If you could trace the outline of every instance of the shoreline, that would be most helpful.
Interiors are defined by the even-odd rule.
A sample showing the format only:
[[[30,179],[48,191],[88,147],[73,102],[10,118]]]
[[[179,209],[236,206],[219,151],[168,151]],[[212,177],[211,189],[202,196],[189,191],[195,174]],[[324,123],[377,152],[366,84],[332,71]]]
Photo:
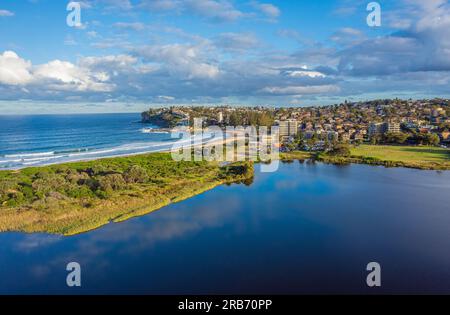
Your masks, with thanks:
[[[0,219],[0,232],[48,233],[69,236],[89,231],[113,222],[120,222],[138,216],[144,215],[171,204],[193,197],[223,184],[243,182],[253,177],[253,164],[243,162],[221,167],[217,162],[174,162],[168,153],[152,153],[133,157],[112,158],[86,162],[68,163],[43,167],[29,168],[17,171],[0,171],[0,183],[2,187]],[[5,193],[12,198],[5,200]]]
[[[188,161],[176,162],[171,158],[170,151],[166,151],[120,157],[102,158],[88,161],[63,163],[46,166],[30,167],[17,170],[0,170],[0,206],[0,232],[48,233],[69,236],[90,231],[112,222],[120,222],[135,217],[145,215],[171,204],[196,196],[223,184],[244,182],[254,177],[253,162],[237,162],[225,165],[219,162],[200,162]],[[421,170],[450,171],[450,162],[446,156],[442,163],[426,161],[422,162],[386,160],[365,156],[334,157],[321,153],[301,151],[282,152],[278,158],[280,161],[311,160],[333,165],[362,164],[377,166],[413,168]],[[144,170],[145,178],[128,181],[129,171],[135,167]],[[444,150],[443,155],[448,154],[450,150]],[[399,150],[403,147],[388,147]],[[420,148],[424,152],[430,148]],[[5,200],[5,196],[13,197]]]
[[[0,172],[7,171],[18,171],[29,168],[34,168],[51,166],[72,163],[84,162],[88,162],[100,160],[104,159],[121,158],[132,157],[150,154],[159,153],[171,153],[172,149],[165,148],[163,149],[157,149],[145,150],[137,152],[118,154],[112,155],[108,155],[97,157],[82,157],[82,158],[65,161],[60,161],[50,162],[37,165],[28,165],[19,167],[7,168],[0,168]],[[201,144],[197,144],[193,142],[192,147],[194,148],[205,145],[214,145],[220,143],[220,139],[212,141],[206,137]],[[226,140],[222,140],[223,145],[232,140],[231,138]],[[172,145],[181,139],[178,138],[170,138],[174,141]],[[44,155],[50,152],[43,152],[41,153],[37,152],[36,155]],[[161,144],[155,145],[155,147],[167,145],[162,141]],[[192,141],[195,139],[191,138]]]
[[[281,160],[294,160],[311,159],[325,163],[337,165],[356,164],[373,165],[371,166],[398,167],[422,170],[450,171],[450,150],[441,151],[448,154],[447,160],[443,160],[439,162],[425,160],[417,160],[416,158],[420,158],[422,153],[411,154],[410,160],[403,158],[393,158],[389,159],[377,157],[373,155],[362,155],[353,153],[349,156],[332,156],[325,154],[327,153],[302,151],[298,150],[284,153],[280,153]],[[390,146],[365,145],[365,147],[379,149],[381,152],[387,148],[394,150],[408,149],[411,150],[421,150],[425,151],[433,148],[424,147]],[[412,159],[414,156],[416,159]]]
[[[449,155],[448,161],[442,162],[428,162],[424,161],[416,162],[411,162],[402,160],[382,159],[374,157],[354,154],[346,157],[336,157],[327,155],[326,153],[297,150],[286,152],[279,152],[279,160],[285,160],[306,159],[311,158],[326,163],[339,165],[346,164],[362,164],[378,166],[395,167],[400,167],[425,170],[450,170],[450,149],[446,149]],[[83,158],[75,160],[49,163],[33,166],[27,166],[16,168],[0,169],[0,173],[5,172],[11,172],[24,170],[32,168],[37,168],[62,165],[74,163],[93,162],[108,159],[135,157],[143,156],[151,154],[164,153],[171,153],[172,149],[156,149],[158,150],[144,151],[140,152],[98,157],[87,158]],[[380,149],[385,147],[396,148],[407,148],[412,149],[421,148],[425,149],[429,147],[411,146],[379,145],[362,145]],[[220,140],[211,142],[208,138],[201,144],[193,145],[194,148],[205,144],[210,145],[218,144]],[[226,141],[222,141],[224,146],[232,138]]]

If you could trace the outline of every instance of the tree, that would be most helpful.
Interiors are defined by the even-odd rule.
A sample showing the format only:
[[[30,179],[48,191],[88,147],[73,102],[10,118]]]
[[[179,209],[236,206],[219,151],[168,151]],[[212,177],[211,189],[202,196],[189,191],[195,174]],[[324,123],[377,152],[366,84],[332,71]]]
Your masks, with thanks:
[[[381,142],[381,136],[379,135],[372,135],[370,138],[370,143],[373,145],[375,145]]]
[[[404,144],[409,137],[410,136],[406,133],[398,132],[396,133],[389,132],[384,135],[384,140],[386,143],[395,144]]]
[[[351,153],[350,146],[347,144],[337,144],[330,152],[329,150],[329,155],[339,157],[347,157],[351,155]]]
[[[237,126],[241,125],[241,121],[240,121],[239,117],[235,111],[233,111],[230,116],[229,121],[231,126]]]
[[[272,116],[267,113],[263,112],[264,113],[259,114],[258,121],[258,125],[261,126],[265,126],[270,127],[274,124],[274,120]]]
[[[432,146],[435,146],[439,144],[440,143],[440,139],[438,135],[434,133],[430,133],[432,134],[427,134],[425,135],[425,139],[424,144]]]
[[[415,140],[417,144],[434,146],[439,144],[440,143],[440,139],[438,135],[433,133],[422,134],[420,133],[416,133],[414,136],[414,140]]]

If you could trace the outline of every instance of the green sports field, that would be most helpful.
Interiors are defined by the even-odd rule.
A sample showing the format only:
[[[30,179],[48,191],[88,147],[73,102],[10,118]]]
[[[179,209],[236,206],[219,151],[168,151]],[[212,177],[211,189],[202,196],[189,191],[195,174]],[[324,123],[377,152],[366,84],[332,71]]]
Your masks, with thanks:
[[[450,167],[450,149],[436,147],[418,146],[402,146],[362,145],[351,149],[352,156],[373,158],[385,161],[403,162],[409,164],[427,165],[430,164],[432,165],[437,164]]]

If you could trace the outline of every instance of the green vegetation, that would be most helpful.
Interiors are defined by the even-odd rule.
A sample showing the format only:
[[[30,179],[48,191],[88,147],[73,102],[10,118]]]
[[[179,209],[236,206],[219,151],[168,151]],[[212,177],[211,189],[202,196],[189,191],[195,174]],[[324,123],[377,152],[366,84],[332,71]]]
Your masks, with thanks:
[[[407,133],[401,132],[391,133],[393,132],[389,132],[384,135],[385,140],[384,138],[385,143],[390,144],[401,144],[405,143],[408,138],[409,138],[409,134]]]
[[[213,188],[223,183],[246,182],[253,176],[253,164],[246,162],[236,163],[222,167],[218,163],[208,162],[175,162],[168,153],[155,153],[144,155],[103,159],[94,161],[62,164],[36,168],[29,168],[18,171],[0,171],[0,232],[9,231],[42,232],[70,235],[83,232],[99,227],[112,221],[116,222],[151,212],[173,202],[179,201]]]
[[[42,232],[70,235],[87,231],[111,222],[119,222],[135,216],[143,215],[167,205],[190,197],[223,184],[239,183],[250,184],[253,176],[253,164],[249,162],[239,162],[222,166],[215,162],[175,162],[168,153],[154,153],[145,155],[112,158],[86,162],[71,163],[34,168],[28,168],[17,171],[0,171],[0,232],[9,231]],[[293,151],[280,154],[280,159],[287,162],[295,160],[313,159],[333,164],[360,163],[376,165],[407,167],[423,169],[450,170],[450,150],[436,147],[386,146],[363,145],[355,147],[339,145],[327,153],[314,153],[302,151]]]
[[[270,127],[274,125],[274,110],[266,108],[265,110],[254,108],[207,107],[197,106],[190,107],[176,107],[149,109],[141,114],[142,122],[155,124],[161,127],[169,128],[182,124],[192,126],[194,125],[194,118],[202,118],[204,127],[213,125],[220,126],[230,125],[233,126],[265,126]]]
[[[172,128],[176,126],[183,120],[184,116],[172,111],[172,110],[149,109],[148,111],[141,113],[141,121],[145,123],[151,123],[161,127],[168,128]]]
[[[351,154],[351,150],[349,145],[347,144],[338,144],[334,146],[332,150],[327,153],[331,156],[338,157],[349,157]]]
[[[351,146],[347,144],[337,144],[332,150],[326,153],[322,152],[291,151],[280,154],[280,160],[286,161],[312,159],[332,164],[347,164],[354,163],[361,164],[380,165],[388,167],[403,167],[430,170],[450,170],[450,149],[436,147],[418,146],[400,146],[378,145],[367,145]]]
[[[304,160],[309,159],[313,157],[313,153],[305,151],[288,151],[290,152],[286,152],[280,153],[280,159],[281,161],[298,160]]]
[[[407,133],[403,132],[399,132],[393,133],[389,132],[383,135],[375,135],[371,137],[370,141],[372,145],[391,144],[395,145],[399,145],[403,144],[407,142],[419,145],[432,146],[436,146],[440,143],[440,139],[438,135],[434,133],[422,133],[415,131],[411,131]]]
[[[351,156],[347,157],[337,157],[326,154],[319,154],[317,158],[324,162],[340,164],[345,163],[357,163],[377,165],[383,165],[389,167],[404,167],[421,169],[440,170],[450,170],[450,150],[442,148],[436,147],[410,146],[367,145],[361,145],[351,149]]]
[[[239,109],[234,110],[226,119],[231,126],[244,126],[248,125],[255,126],[265,126],[269,127],[273,126],[274,122],[273,114],[269,111],[259,112],[251,110]]]

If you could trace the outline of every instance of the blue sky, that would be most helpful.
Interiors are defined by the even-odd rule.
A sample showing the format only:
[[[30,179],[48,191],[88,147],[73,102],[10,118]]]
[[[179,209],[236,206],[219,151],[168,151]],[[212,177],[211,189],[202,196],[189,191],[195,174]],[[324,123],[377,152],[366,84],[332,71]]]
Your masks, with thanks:
[[[294,106],[331,104],[343,101],[393,97],[410,98],[449,97],[450,75],[450,6],[447,0],[428,0],[377,1],[381,8],[381,27],[369,27],[366,22],[368,1],[354,0],[297,1],[214,0],[81,0],[81,27],[69,27],[66,22],[68,0],[1,0],[0,7],[0,108],[4,114],[76,112],[116,112],[139,111],[151,105],[184,104],[228,104]]]

